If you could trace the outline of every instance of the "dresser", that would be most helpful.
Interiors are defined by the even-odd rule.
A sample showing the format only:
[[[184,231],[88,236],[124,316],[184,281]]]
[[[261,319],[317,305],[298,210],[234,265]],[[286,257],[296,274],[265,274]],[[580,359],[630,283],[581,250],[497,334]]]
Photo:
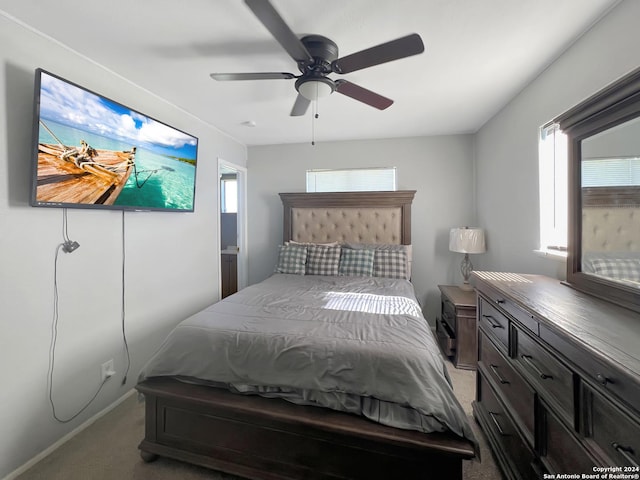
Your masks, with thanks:
[[[549,277],[491,272],[474,272],[472,278],[477,290],[478,350],[477,393],[473,408],[475,417],[485,434],[497,460],[507,479],[540,479],[545,474],[596,474],[601,467],[620,467],[617,473],[640,474],[640,315],[579,292]]]
[[[477,338],[476,315],[476,291],[466,291],[452,285],[438,285],[441,293],[441,316],[436,321],[436,334],[444,354],[451,358],[455,367],[463,369],[475,369],[477,361]]]

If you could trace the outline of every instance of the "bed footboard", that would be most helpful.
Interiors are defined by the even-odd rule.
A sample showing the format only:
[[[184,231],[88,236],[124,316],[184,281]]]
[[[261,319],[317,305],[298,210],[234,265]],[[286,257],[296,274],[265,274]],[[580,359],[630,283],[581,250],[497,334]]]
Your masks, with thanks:
[[[140,383],[137,388],[146,398],[145,438],[139,446],[143,460],[152,461],[156,454],[253,479],[290,479],[313,478],[342,479],[435,478],[462,479],[462,460],[474,458],[473,444],[450,434],[426,434],[384,426],[352,415],[316,407],[294,405],[284,400],[234,394],[220,389],[183,383],[173,379],[156,377]]]

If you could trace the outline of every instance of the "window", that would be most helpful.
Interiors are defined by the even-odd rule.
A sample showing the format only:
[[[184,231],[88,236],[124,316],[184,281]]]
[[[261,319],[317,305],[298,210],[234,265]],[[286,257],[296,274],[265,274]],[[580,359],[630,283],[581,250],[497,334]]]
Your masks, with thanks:
[[[566,135],[560,131],[557,123],[541,127],[539,146],[539,184],[540,206],[540,250],[544,252],[565,252],[567,248],[568,186],[568,148]]]
[[[308,170],[306,173],[306,192],[335,192],[358,191],[392,191],[396,190],[396,167],[384,167],[382,168],[340,169],[328,170]]]
[[[237,179],[235,174],[232,175],[222,174],[220,184],[221,192],[220,190],[221,198],[221,213],[237,213],[238,209],[238,204]]]

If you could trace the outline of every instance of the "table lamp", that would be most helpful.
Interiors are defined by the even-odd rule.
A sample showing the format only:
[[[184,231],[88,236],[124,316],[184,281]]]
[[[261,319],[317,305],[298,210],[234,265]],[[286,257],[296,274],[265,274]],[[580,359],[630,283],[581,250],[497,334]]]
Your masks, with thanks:
[[[469,254],[474,254],[483,253],[486,251],[484,231],[480,228],[472,227],[457,227],[450,230],[449,250],[453,252],[464,253],[465,255],[461,263],[461,272],[464,280],[460,288],[466,291],[474,289],[469,283],[469,277],[473,269],[473,266],[469,258]]]

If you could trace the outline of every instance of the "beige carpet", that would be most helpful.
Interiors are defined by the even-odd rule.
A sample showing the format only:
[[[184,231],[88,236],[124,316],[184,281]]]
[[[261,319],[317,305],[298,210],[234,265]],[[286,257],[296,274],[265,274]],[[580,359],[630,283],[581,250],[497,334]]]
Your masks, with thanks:
[[[137,395],[132,395],[121,404],[17,478],[21,480],[196,480],[204,479],[223,480],[235,480],[237,477],[163,458],[151,463],[144,463],[140,458],[137,447],[144,434],[143,404],[137,401]],[[471,403],[475,395],[475,372],[455,369],[452,365],[448,364],[449,369],[456,394],[464,408],[478,437],[481,449],[481,461],[467,461],[464,466],[464,480],[495,480],[501,477],[486,443],[485,439],[472,417]]]

